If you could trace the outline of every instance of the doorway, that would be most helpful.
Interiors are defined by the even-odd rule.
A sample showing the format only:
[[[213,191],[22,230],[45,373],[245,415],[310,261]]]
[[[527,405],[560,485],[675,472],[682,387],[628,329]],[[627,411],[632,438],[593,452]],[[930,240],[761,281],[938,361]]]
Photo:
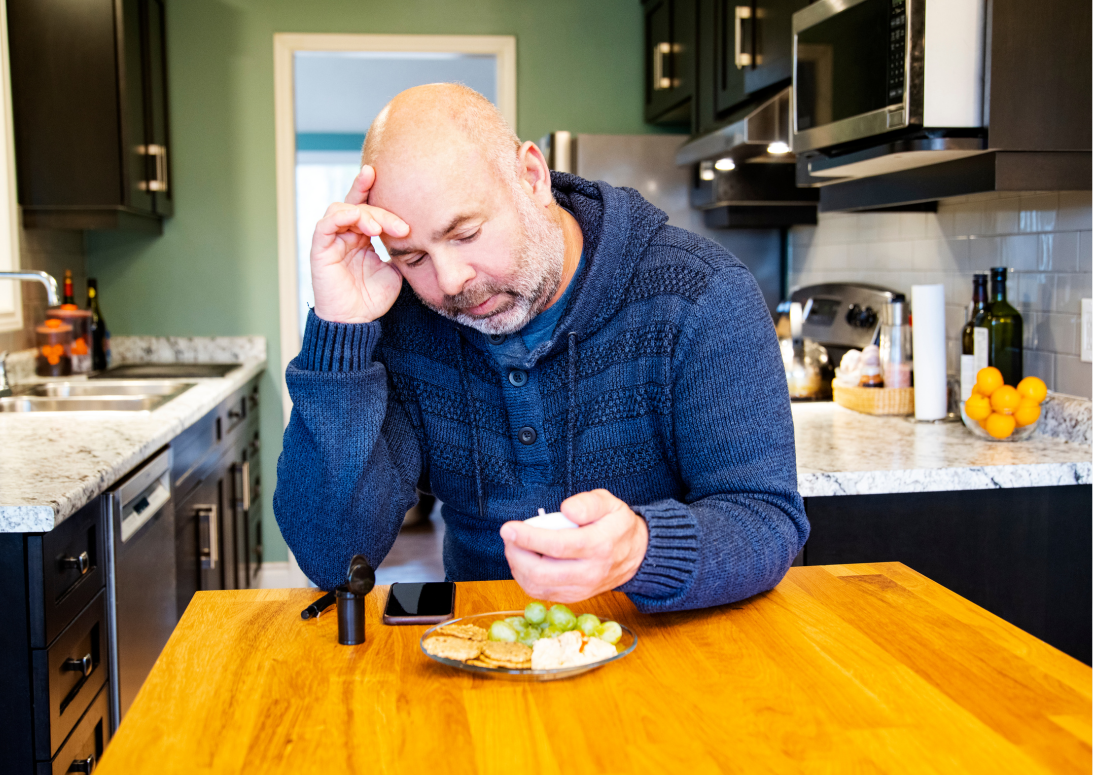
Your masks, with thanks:
[[[283,421],[287,425],[291,407],[282,369],[299,351],[309,303],[313,305],[308,260],[312,230],[328,205],[343,198],[358,170],[364,136],[375,115],[398,92],[415,85],[454,80],[475,88],[494,102],[511,126],[516,127],[516,73],[515,38],[511,36],[280,34],[274,35],[278,224],[278,249]]]
[[[342,200],[359,170],[361,150],[368,127],[385,104],[399,92],[416,85],[440,82],[459,82],[477,90],[493,102],[512,127],[516,127],[516,74],[515,37],[507,36],[285,34],[274,34],[276,161],[278,216],[278,257],[282,407],[285,426],[292,410],[283,368],[299,351],[309,306],[313,306],[309,259],[312,231],[330,203]],[[422,525],[403,534],[377,574],[386,573],[394,580],[430,580],[443,571],[439,556],[444,527],[437,514],[425,512]],[[287,578],[278,581],[287,586],[307,585],[290,551]]]

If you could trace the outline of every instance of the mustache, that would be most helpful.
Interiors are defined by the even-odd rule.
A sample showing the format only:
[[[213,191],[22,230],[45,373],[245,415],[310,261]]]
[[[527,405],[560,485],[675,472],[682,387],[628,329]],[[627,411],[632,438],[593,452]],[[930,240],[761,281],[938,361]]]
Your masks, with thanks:
[[[512,289],[492,283],[486,283],[478,287],[466,289],[455,295],[445,295],[442,304],[443,309],[451,315],[462,313],[466,310],[476,307],[495,295],[506,294],[511,297],[520,296]],[[508,309],[505,304],[492,314]]]

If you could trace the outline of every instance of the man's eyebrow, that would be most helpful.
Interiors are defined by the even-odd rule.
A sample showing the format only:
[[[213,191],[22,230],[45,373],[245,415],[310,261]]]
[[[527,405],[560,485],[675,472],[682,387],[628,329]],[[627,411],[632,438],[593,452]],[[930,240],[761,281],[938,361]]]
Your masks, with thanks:
[[[434,232],[433,240],[442,240],[468,222],[480,217],[478,213],[468,213],[455,216],[446,226]],[[410,246],[398,248],[388,248],[389,255],[393,258],[409,255],[414,253],[421,252],[421,248]]]

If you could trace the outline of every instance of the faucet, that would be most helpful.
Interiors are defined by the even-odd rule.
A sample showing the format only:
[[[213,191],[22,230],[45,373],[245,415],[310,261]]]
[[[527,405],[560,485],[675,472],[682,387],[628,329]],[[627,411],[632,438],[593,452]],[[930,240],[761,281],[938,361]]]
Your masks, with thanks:
[[[0,398],[7,397],[12,395],[12,390],[8,382],[6,368],[6,361],[8,354],[7,350],[0,352]]]
[[[47,293],[47,297],[49,306],[56,306],[60,303],[58,295],[58,288],[56,279],[44,271],[0,271],[0,279],[31,281],[41,282],[45,286]]]

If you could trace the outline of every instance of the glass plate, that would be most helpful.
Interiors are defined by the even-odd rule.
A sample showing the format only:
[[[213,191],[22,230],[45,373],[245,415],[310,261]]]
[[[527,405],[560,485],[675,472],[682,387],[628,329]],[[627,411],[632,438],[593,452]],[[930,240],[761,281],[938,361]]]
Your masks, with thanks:
[[[423,653],[430,658],[442,664],[487,677],[524,681],[546,681],[570,678],[595,669],[622,658],[631,653],[636,647],[638,638],[629,628],[620,623],[622,635],[616,646],[618,652],[615,656],[590,664],[546,670],[493,668],[470,665],[463,662],[433,655],[425,651],[424,641],[440,628],[455,624],[476,624],[488,631],[490,624],[495,620],[515,616],[522,616],[524,612],[520,611],[501,611],[465,617],[446,621],[427,630],[422,637],[419,645]],[[602,621],[606,621],[607,617],[599,617]]]

